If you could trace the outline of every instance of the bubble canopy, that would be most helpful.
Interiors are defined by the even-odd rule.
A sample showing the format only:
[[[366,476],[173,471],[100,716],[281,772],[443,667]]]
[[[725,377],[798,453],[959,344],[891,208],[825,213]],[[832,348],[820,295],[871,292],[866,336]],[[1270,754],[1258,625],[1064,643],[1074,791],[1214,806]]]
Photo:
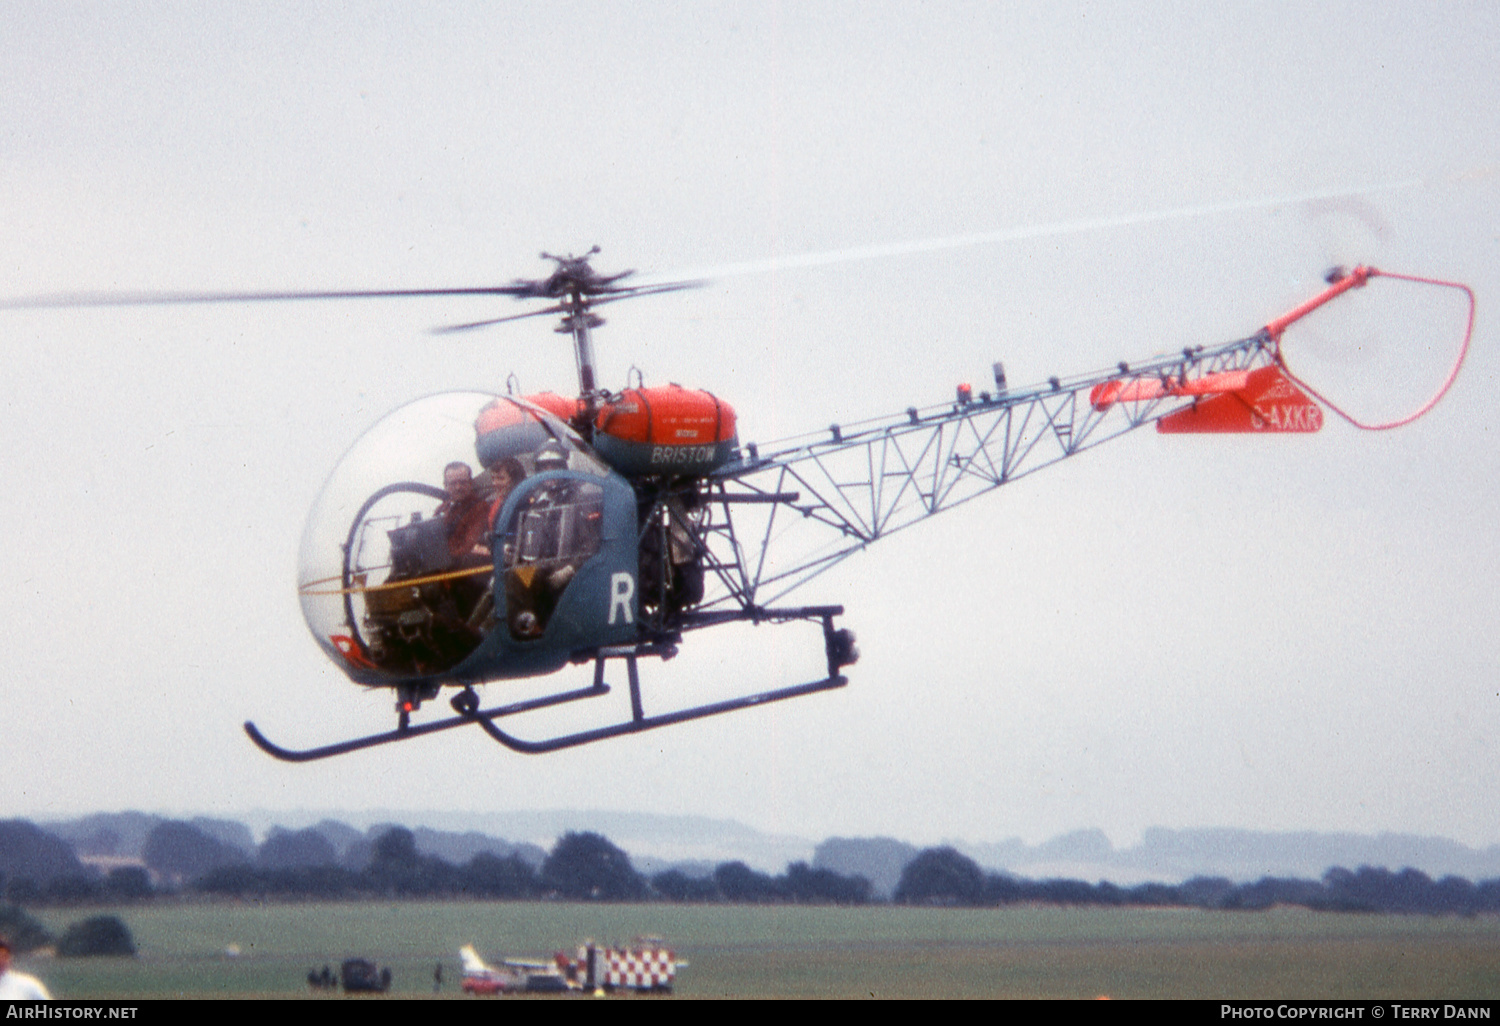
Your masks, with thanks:
[[[388,414],[362,435],[333,470],[308,518],[299,553],[298,590],[303,613],[314,638],[334,662],[359,684],[390,685],[431,677],[454,669],[472,654],[494,625],[494,561],[490,548],[494,516],[512,484],[506,467],[532,473],[539,454],[562,455],[570,468],[602,475],[609,473],[572,430],[552,415],[521,400],[475,392],[452,392],[421,398]]]

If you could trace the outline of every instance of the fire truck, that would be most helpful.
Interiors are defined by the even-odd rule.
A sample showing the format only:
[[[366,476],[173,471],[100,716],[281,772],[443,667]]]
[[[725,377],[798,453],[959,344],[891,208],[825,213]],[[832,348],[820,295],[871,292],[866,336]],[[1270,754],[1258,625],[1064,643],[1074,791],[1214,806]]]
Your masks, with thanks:
[[[590,991],[613,991],[617,990],[671,992],[677,970],[687,966],[660,937],[638,937],[627,946],[599,946],[590,941],[580,945],[573,959],[560,952],[556,956],[558,964],[565,977],[576,979],[581,987]]]

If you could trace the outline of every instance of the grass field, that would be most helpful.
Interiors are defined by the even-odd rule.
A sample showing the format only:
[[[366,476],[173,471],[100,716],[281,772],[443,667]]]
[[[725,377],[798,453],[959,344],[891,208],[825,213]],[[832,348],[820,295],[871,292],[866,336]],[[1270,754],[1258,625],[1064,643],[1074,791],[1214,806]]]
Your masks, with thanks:
[[[307,970],[357,955],[392,967],[396,996],[431,998],[434,964],[442,961],[446,997],[457,997],[459,945],[473,942],[484,955],[541,956],[590,938],[609,943],[648,933],[665,937],[690,966],[678,975],[678,998],[764,997],[1347,998],[1494,998],[1500,995],[1500,919],[1348,915],[1285,909],[1254,913],[1224,913],[1195,910],[1023,908],[990,909],[844,908],[433,902],[308,904],[169,904],[101,910],[125,919],[141,952],[135,959],[26,958],[23,967],[40,975],[58,998],[305,997]],[[55,932],[97,910],[47,910],[39,916]]]

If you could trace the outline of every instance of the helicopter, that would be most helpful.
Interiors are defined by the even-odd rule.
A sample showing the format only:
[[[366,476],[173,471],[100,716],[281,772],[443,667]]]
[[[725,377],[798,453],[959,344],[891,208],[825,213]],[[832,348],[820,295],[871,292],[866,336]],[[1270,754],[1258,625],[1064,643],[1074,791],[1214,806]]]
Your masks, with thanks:
[[[470,725],[512,750],[535,755],[843,687],[859,652],[840,605],[795,605],[787,596],[877,540],[1150,424],[1162,433],[1308,434],[1322,429],[1326,408],[1347,417],[1289,367],[1280,342],[1288,327],[1348,292],[1383,277],[1463,291],[1469,304],[1469,327],[1449,377],[1427,405],[1402,421],[1359,427],[1390,428],[1425,414],[1453,384],[1467,350],[1476,301],[1465,285],[1359,267],[1329,271],[1324,290],[1246,337],[1218,345],[1198,346],[1027,387],[1011,387],[1001,363],[992,364],[993,389],[959,385],[950,400],[767,444],[740,441],[734,407],[709,391],[635,381],[614,392],[598,385],[592,332],[604,324],[594,308],[627,299],[700,287],[701,279],[630,285],[631,271],[600,275],[590,264],[598,245],[580,256],[540,254],[554,266],[545,277],[480,288],[53,296],[4,306],[117,305],[479,295],[543,302],[539,309],[435,329],[459,333],[526,318],[558,315],[555,330],[573,342],[578,393],[444,392],[401,406],[365,431],[335,467],[308,517],[299,555],[298,598],[319,647],[353,683],[395,692],[395,729],[311,748],[283,748],[247,720],[244,731],[267,754],[288,762],[312,761]],[[694,633],[737,623],[771,626],[804,623],[821,628],[824,675],[817,680],[648,715],[639,665],[645,659],[671,660]],[[604,726],[537,739],[518,736],[502,721],[612,693],[607,667],[624,665],[630,713]],[[593,664],[593,683],[484,708],[478,687]],[[416,724],[411,715],[450,688],[452,715]]]

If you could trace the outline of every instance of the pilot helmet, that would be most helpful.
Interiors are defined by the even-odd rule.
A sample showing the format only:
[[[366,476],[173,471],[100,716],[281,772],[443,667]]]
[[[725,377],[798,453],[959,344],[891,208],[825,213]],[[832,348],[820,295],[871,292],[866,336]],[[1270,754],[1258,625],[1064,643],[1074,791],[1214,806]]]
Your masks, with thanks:
[[[567,466],[567,458],[561,446],[555,441],[548,441],[538,450],[535,460],[536,469],[538,473],[555,470],[565,470]]]

